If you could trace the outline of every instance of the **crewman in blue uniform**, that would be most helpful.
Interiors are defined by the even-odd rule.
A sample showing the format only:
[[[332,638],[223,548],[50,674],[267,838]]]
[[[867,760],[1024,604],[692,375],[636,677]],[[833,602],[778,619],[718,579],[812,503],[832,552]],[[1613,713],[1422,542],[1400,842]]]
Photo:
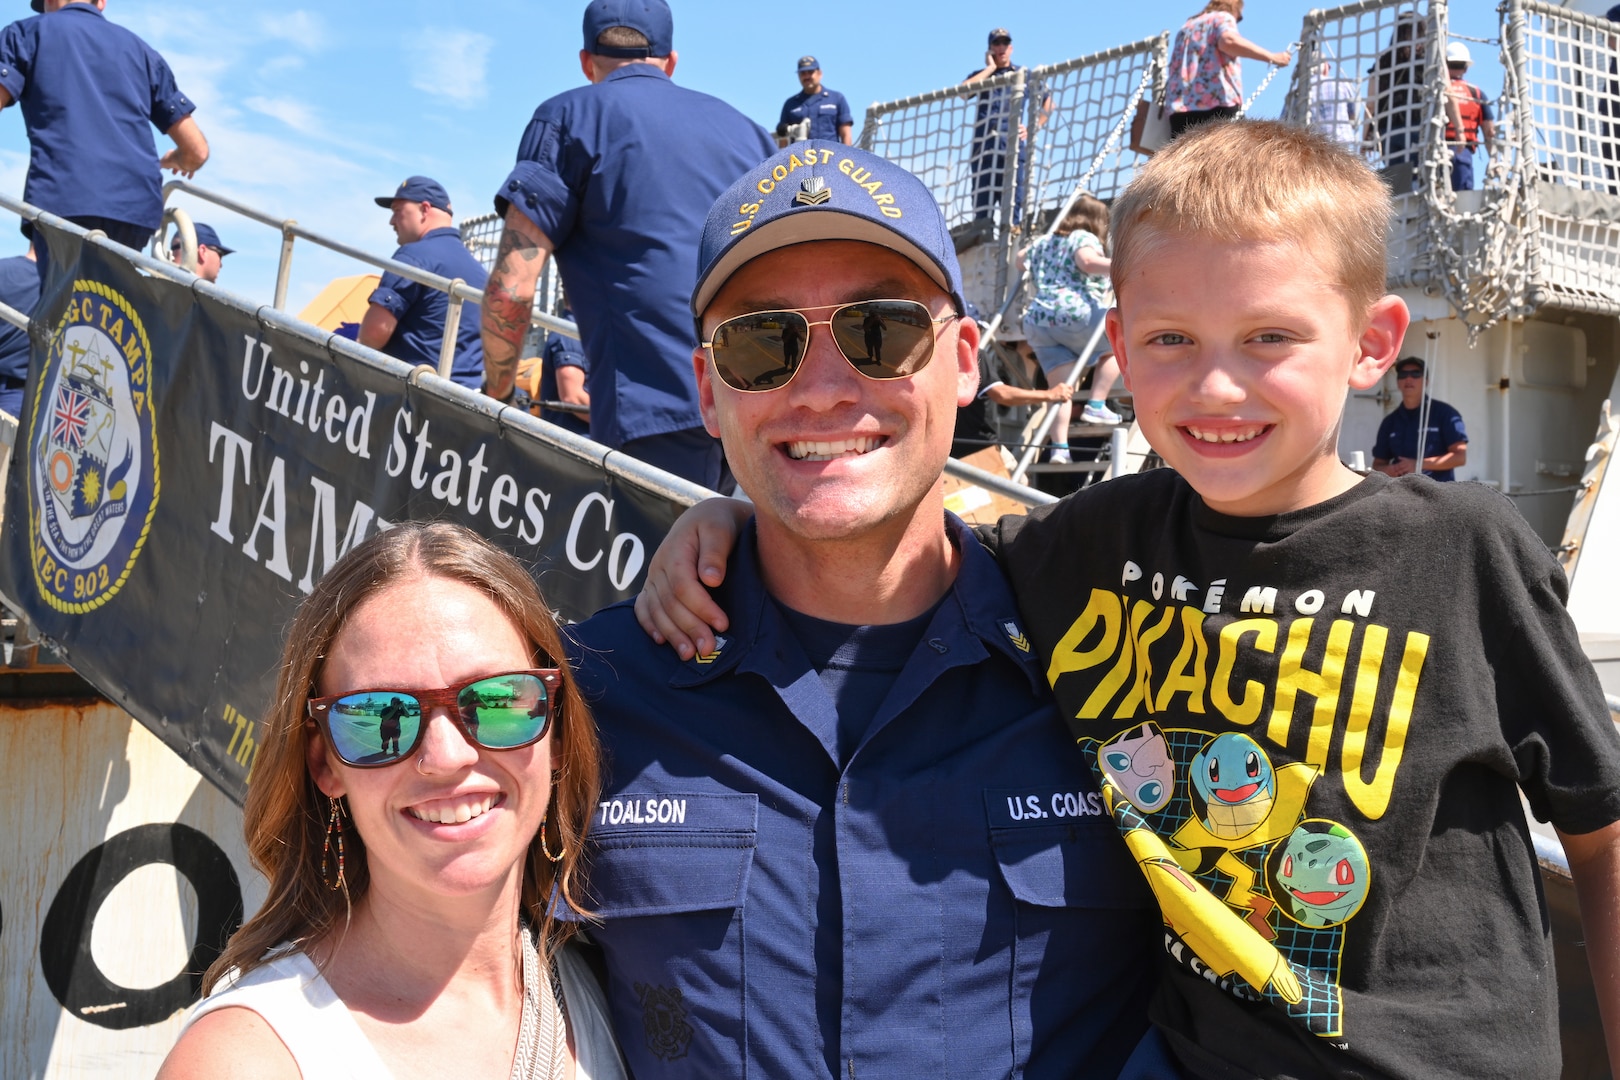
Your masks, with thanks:
[[[1466,465],[1468,441],[1464,420],[1458,410],[1446,402],[1430,397],[1426,392],[1426,364],[1421,357],[1409,356],[1397,361],[1394,371],[1402,403],[1381,419],[1372,452],[1374,469],[1391,476],[1403,476],[1421,469],[1424,475],[1441,482],[1455,481],[1455,469]],[[1419,436],[1420,420],[1427,405],[1426,423],[1421,440]]]
[[[393,254],[393,259],[452,280],[460,279],[473,288],[483,289],[490,275],[468,251],[454,226],[450,198],[441,184],[426,176],[412,176],[403,181],[393,195],[376,197],[375,203],[391,210],[390,223],[401,245]],[[389,271],[383,274],[359,329],[358,342],[409,363],[437,366],[445,333],[450,300],[447,294]],[[462,307],[450,379],[477,390],[484,377],[479,305],[468,303]]]
[[[978,327],[968,318],[952,238],[929,190],[895,163],[836,142],[798,143],[744,174],[715,204],[702,234],[701,269],[691,305],[705,343],[692,355],[705,422],[720,438],[753,511],[716,597],[731,623],[705,655],[683,657],[644,635],[628,602],[573,627],[569,659],[601,730],[610,773],[590,829],[592,884],[614,1024],[631,1071],[642,1077],[946,1077],[1105,1078],[1164,1060],[1145,1018],[1162,924],[1057,713],[1004,578],[964,524],[945,510],[940,482],[957,409],[975,393]]]
[[[0,411],[20,419],[30,358],[30,340],[26,331],[8,322],[0,322]],[[41,284],[33,250],[32,245],[24,254],[0,259],[0,301],[25,314],[31,312],[39,297]]]
[[[199,222],[194,224],[196,246],[197,276],[211,283],[217,283],[221,271],[224,256],[231,254],[234,250],[224,245],[215,229],[210,225]],[[183,241],[177,232],[170,240],[170,255],[173,262],[179,265],[183,258]]]
[[[162,214],[161,169],[191,177],[208,159],[208,144],[192,115],[196,106],[178,87],[164,59],[136,35],[104,18],[105,0],[32,0],[32,10],[45,14],[15,22],[0,30],[0,108],[19,102],[30,143],[30,162],[23,195],[24,201],[90,229],[101,229],[111,240],[134,249],[141,249],[160,225]],[[167,133],[175,147],[159,157],[151,128]],[[40,282],[45,280],[49,251],[43,244],[37,249]]]
[[[722,101],[674,84],[673,18],[664,0],[595,0],[585,9],[580,66],[590,83],[542,102],[522,137],[515,167],[494,198],[506,226],[483,310],[487,392],[503,400],[511,395],[536,282],[546,258],[554,252],[590,364],[591,438],[712,489],[727,477],[718,443],[703,428],[690,361],[696,338],[686,304],[696,272],[698,241],[709,206],[727,183],[774,151],[772,139],[762,128]]]
[[[776,132],[778,144],[785,147],[789,142],[789,127],[809,122],[807,138],[841,142],[847,145],[852,144],[852,113],[843,94],[823,87],[821,67],[815,56],[807,55],[799,58],[797,70],[802,90],[784,102]]]
[[[540,401],[589,406],[590,400],[585,385],[590,363],[577,339],[552,332],[542,350],[542,368],[539,381]],[[589,435],[588,414],[541,408],[541,418],[580,434]],[[564,312],[564,318],[574,319],[572,310]]]

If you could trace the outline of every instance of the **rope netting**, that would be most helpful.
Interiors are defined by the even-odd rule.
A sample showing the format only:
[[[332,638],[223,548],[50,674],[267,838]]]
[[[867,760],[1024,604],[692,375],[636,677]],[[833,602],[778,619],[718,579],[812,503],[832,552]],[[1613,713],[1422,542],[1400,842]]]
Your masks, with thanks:
[[[1535,201],[1524,211],[1534,223],[1537,240],[1531,300],[1605,314],[1620,314],[1620,27],[1599,16],[1586,15],[1534,0],[1513,0],[1502,9],[1508,68],[1518,82],[1519,108],[1529,123],[1520,147]]]
[[[1026,126],[1036,131],[1031,150],[1032,165],[1024,204],[1033,209],[1032,231],[1042,231],[1078,187],[1107,202],[1122,191],[1142,159],[1126,145],[1127,140],[1114,137],[1122,122],[1127,126],[1142,95],[1144,77],[1160,78],[1169,35],[1162,35],[1060,64],[1030,70]]]
[[[1009,203],[1016,186],[1016,173],[1008,171],[1009,145],[1019,144],[1016,127],[1022,114],[1027,71],[1020,69],[971,84],[965,84],[870,107],[867,113],[858,145],[902,165],[921,179],[934,192],[952,232],[978,221],[989,222]]]
[[[913,171],[936,195],[960,252],[966,293],[985,315],[1000,309],[1008,291],[1015,239],[1046,227],[1058,209],[1070,199],[1083,175],[1093,193],[1106,200],[1123,188],[1138,161],[1118,137],[1153,72],[1162,70],[1168,35],[1159,36],[1058,64],[1016,71],[988,79],[872,106],[866,115],[859,145]]]
[[[1506,0],[1499,8],[1501,34],[1489,39],[1451,31],[1447,0],[1369,0],[1308,15],[1285,117],[1312,126],[1360,153],[1384,175],[1397,199],[1390,237],[1390,286],[1440,290],[1469,331],[1470,340],[1500,320],[1522,317],[1543,304],[1610,314],[1620,310],[1620,26],[1538,0]],[[1447,143],[1449,79],[1443,61],[1446,44],[1455,40],[1498,49],[1503,81],[1500,96],[1489,98],[1497,134],[1477,190],[1452,190],[1453,154],[1464,144],[1454,130]],[[1473,156],[1477,166],[1485,164],[1484,139],[1476,134]]]

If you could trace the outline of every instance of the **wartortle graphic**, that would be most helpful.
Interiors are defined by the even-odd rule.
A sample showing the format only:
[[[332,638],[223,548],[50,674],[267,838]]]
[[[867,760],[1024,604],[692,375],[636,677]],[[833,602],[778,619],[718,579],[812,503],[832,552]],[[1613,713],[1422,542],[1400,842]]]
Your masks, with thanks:
[[[52,333],[45,366],[37,379],[28,442],[31,450],[28,492],[33,575],[44,601],[59,611],[78,615],[101,607],[119,591],[144,546],[158,497],[158,455],[150,396],[151,346],[139,315],[121,294],[99,282],[77,279],[64,314]]]

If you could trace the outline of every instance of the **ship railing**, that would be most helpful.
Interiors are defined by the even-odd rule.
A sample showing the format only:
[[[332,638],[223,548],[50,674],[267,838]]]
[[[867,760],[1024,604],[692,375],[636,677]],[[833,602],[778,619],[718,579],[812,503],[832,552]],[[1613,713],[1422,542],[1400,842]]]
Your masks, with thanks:
[[[257,304],[203,280],[169,260],[155,237],[153,253],[137,253],[18,200],[0,193],[0,208],[17,214],[26,221],[42,219],[122,257],[145,271],[190,284],[237,310],[334,351],[387,367],[397,364],[393,359],[334,333],[316,328],[285,314],[284,307],[291,241],[285,243],[275,302],[270,305]],[[423,388],[454,396],[477,411],[496,413],[506,427],[529,434],[561,450],[593,461],[606,472],[685,506],[710,493],[698,486],[543,421],[530,414],[448,381],[448,369],[442,357],[437,372],[446,382],[421,384]],[[463,302],[481,302],[483,292],[393,260],[382,258],[300,228],[293,221],[276,219],[226,197],[177,181],[169,186],[284,231],[284,236],[299,237],[445,292],[458,302],[450,308],[453,314]],[[946,473],[1025,506],[1037,506],[1056,501],[1053,496],[951,458],[945,465]],[[574,323],[536,312],[532,325],[576,339],[579,333]],[[0,302],[0,320],[26,330],[31,326],[28,315]],[[447,328],[446,338],[453,341],[453,331]],[[192,233],[193,265],[196,238]]]
[[[176,191],[231,211],[242,217],[280,232],[282,240],[272,307],[284,311],[291,275],[292,258],[296,241],[302,239],[333,252],[447,294],[451,298],[437,368],[439,375],[449,378],[458,330],[467,303],[482,304],[483,290],[470,285],[462,279],[450,279],[327,236],[299,225],[295,219],[277,217],[185,180],[173,180],[163,186],[165,202]],[[171,207],[165,211],[166,225],[154,236],[152,255],[162,260],[167,250],[167,224],[175,224],[182,241],[183,259],[188,256],[195,267],[195,232],[183,210]],[[577,325],[538,308],[531,313],[531,326],[578,339]],[[476,256],[482,250],[470,248]]]

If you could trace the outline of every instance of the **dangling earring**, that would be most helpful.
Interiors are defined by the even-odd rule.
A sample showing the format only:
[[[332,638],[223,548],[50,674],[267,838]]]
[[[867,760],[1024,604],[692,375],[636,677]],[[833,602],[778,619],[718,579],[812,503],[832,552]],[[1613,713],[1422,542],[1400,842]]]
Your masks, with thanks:
[[[556,854],[552,854],[547,844],[546,833],[547,818],[543,818],[539,831],[539,841],[542,851],[546,858],[554,864],[561,862],[566,854],[566,848]]]
[[[323,845],[320,871],[323,884],[331,891],[347,890],[344,874],[345,862],[341,799],[328,799],[331,809]],[[336,852],[336,874],[334,879],[330,871],[331,854],[334,847]]]

